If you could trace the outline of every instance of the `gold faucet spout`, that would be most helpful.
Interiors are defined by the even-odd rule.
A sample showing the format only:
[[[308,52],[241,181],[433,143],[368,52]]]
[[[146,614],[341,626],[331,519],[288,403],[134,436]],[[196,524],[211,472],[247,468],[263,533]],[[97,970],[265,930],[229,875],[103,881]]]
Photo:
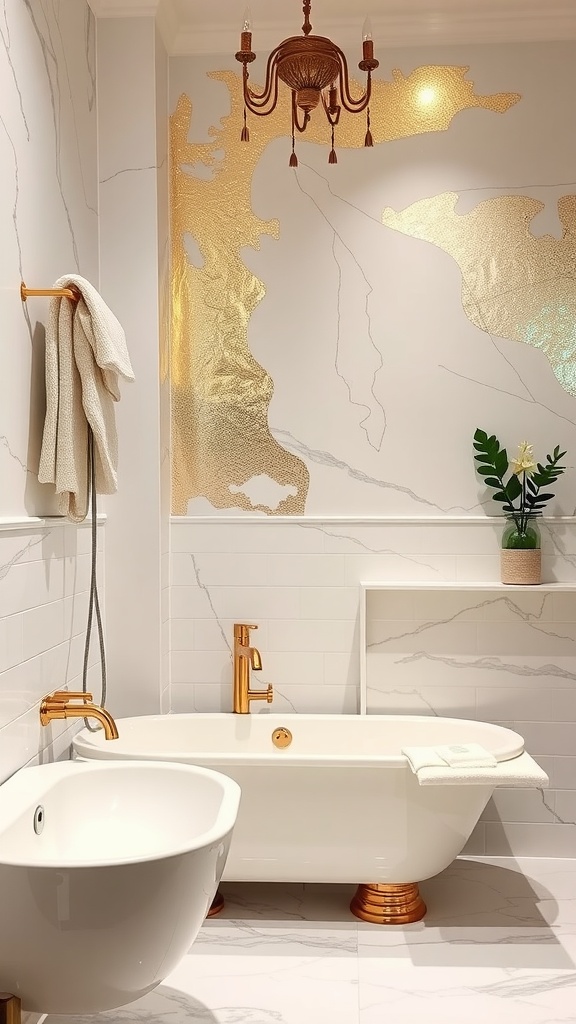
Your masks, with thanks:
[[[251,700],[265,700],[270,704],[273,699],[273,688],[270,684],[265,691],[252,690],[250,686],[250,668],[256,671],[262,670],[262,660],[259,650],[255,647],[250,646],[249,630],[259,628],[255,625],[235,623],[234,629],[233,666],[233,709],[235,713],[245,714],[249,713]]]
[[[93,697],[91,693],[62,691],[57,691],[42,698],[40,706],[40,721],[42,726],[47,726],[51,721],[72,718],[94,718],[102,724],[106,740],[117,739],[119,735],[115,721],[108,711],[93,703]]]

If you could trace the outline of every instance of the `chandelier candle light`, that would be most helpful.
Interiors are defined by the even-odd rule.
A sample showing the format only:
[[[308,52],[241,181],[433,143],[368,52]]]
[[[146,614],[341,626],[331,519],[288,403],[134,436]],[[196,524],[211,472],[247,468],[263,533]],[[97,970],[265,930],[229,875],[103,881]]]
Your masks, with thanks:
[[[358,67],[368,75],[364,95],[356,99],[352,96],[347,62],[343,51],[327,37],[313,35],[310,19],[311,0],[303,0],[304,23],[302,27],[303,35],[290,37],[281,42],[270,54],[267,61],[265,85],[261,94],[250,88],[248,65],[257,58],[252,49],[251,17],[248,8],[245,14],[241,34],[240,50],[234,55],[243,66],[244,123],[241,134],[241,141],[249,142],[247,111],[259,116],[271,114],[277,106],[280,80],[291,89],[292,149],[289,163],[291,167],[298,167],[298,161],[295,151],[295,132],[304,133],[310,120],[311,112],[321,104],[331,129],[331,148],[328,160],[332,165],[338,162],[334,146],[335,128],[339,122],[342,109],[354,114],[366,111],[367,127],[364,144],[367,148],[373,146],[370,122],[371,74],[380,64],[375,58],[370,21],[366,20],[363,30],[363,55]]]
[[[509,521],[502,535],[501,568],[501,582],[507,584],[539,584],[541,580],[541,566],[540,533],[535,519],[540,516],[547,502],[555,495],[541,490],[555,484],[566,468],[558,464],[567,453],[556,446],[552,454],[547,454],[545,466],[534,460],[533,445],[523,442],[518,446],[518,454],[509,462],[506,449],[502,449],[495,435],[489,437],[485,431],[477,429],[474,435],[474,446],[477,472],[484,478],[484,483],[496,490],[492,498],[502,504],[504,513]],[[510,469],[511,474],[508,480],[504,479]]]

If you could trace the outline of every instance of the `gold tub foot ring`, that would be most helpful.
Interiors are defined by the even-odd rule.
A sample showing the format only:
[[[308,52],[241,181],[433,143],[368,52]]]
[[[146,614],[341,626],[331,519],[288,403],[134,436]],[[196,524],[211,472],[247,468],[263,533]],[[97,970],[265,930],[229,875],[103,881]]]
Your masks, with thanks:
[[[9,993],[0,993],[0,1024],[20,1024],[21,1020],[21,1002],[19,998]]]
[[[213,917],[217,915],[224,909],[225,903],[224,898],[218,889],[214,898],[206,916],[209,918]]]
[[[417,882],[406,884],[360,884],[350,906],[351,912],[359,919],[376,924],[384,924],[401,925],[415,922],[421,920],[425,916],[427,908],[420,895]]]

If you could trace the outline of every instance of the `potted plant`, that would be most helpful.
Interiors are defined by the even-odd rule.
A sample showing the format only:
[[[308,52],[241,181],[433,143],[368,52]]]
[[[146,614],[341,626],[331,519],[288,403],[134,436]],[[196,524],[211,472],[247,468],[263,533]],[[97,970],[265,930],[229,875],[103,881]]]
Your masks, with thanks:
[[[501,582],[508,584],[537,584],[541,582],[540,532],[536,521],[547,503],[554,495],[550,489],[566,469],[559,464],[566,453],[557,444],[552,454],[546,455],[546,465],[534,461],[533,446],[525,442],[519,443],[517,456],[509,463],[506,449],[501,447],[497,438],[478,428],[474,435],[476,470],[484,479],[485,484],[494,489],[493,499],[501,503],[508,523],[503,532],[501,547]]]

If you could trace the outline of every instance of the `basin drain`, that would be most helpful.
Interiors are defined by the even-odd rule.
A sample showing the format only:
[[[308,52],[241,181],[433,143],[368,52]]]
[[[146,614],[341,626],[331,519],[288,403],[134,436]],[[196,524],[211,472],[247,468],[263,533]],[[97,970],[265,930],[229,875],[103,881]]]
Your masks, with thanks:
[[[34,813],[33,825],[35,833],[38,835],[41,833],[44,827],[45,814],[44,809],[42,805],[38,805]]]
[[[291,731],[283,726],[273,731],[272,736],[272,741],[275,746],[279,748],[285,748],[291,744],[293,737]]]

